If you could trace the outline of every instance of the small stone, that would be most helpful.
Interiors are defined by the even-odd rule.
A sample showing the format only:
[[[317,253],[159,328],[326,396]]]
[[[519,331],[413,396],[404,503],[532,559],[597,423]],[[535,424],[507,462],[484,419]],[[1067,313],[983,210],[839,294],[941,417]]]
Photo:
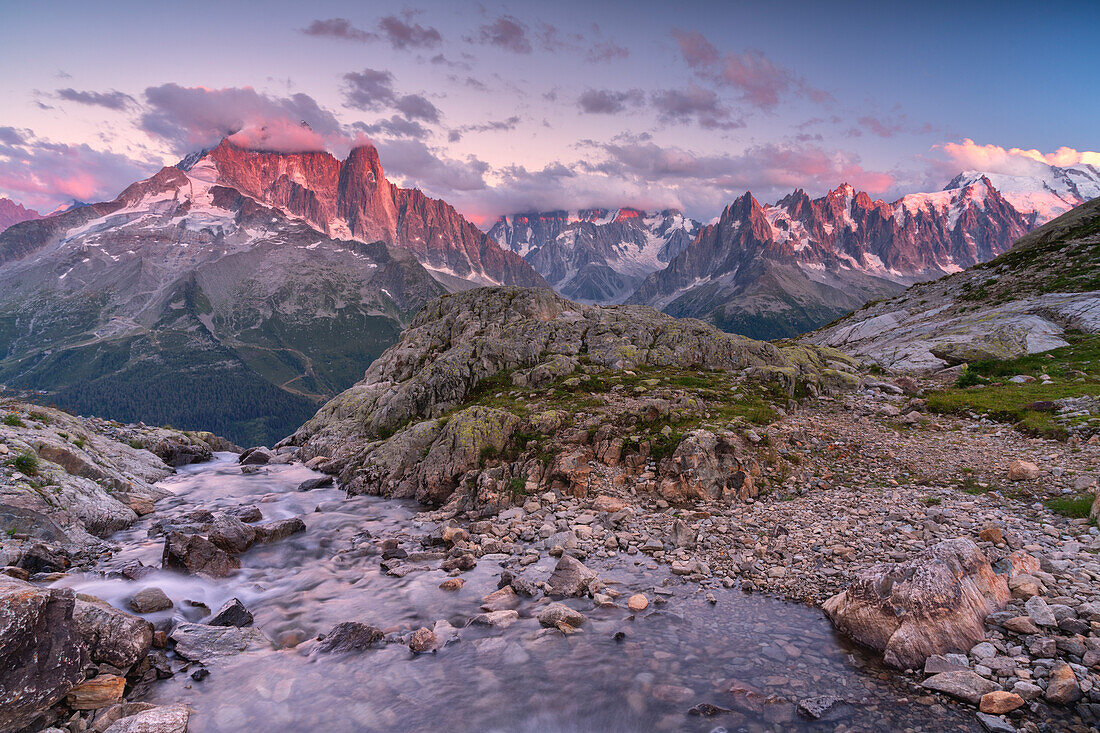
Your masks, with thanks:
[[[1008,479],[1012,481],[1034,480],[1038,478],[1040,474],[1040,468],[1034,463],[1021,460],[1016,460],[1011,463],[1008,473]]]
[[[628,600],[627,605],[630,610],[637,612],[647,609],[649,605],[649,599],[643,594],[639,593],[631,596]]]
[[[1083,694],[1073,669],[1066,662],[1059,660],[1051,668],[1045,698],[1049,702],[1065,705],[1073,704],[1082,698]]]
[[[925,680],[921,685],[926,688],[937,691],[967,702],[977,705],[983,695],[997,689],[997,685],[990,681],[970,671],[954,671],[937,674]]]
[[[465,584],[465,580],[458,577],[449,578],[440,583],[439,588],[446,591],[456,591],[462,588]]]
[[[434,631],[426,627],[422,627],[413,632],[410,638],[409,645],[409,649],[414,653],[424,653],[434,650],[436,646],[436,637]]]
[[[985,713],[979,712],[976,716],[978,720],[986,731],[990,733],[1016,733],[1016,728],[999,717]]]
[[[475,616],[471,619],[471,623],[493,627],[506,628],[512,624],[519,620],[519,612],[515,610],[501,610],[492,612],[479,614]]]
[[[308,491],[320,488],[331,487],[334,483],[334,477],[329,475],[325,475],[320,477],[308,479],[300,483],[297,488],[298,491]]]
[[[979,535],[979,540],[996,544],[1004,542],[1003,532],[1000,526],[993,525],[987,525],[980,530]]]
[[[1025,702],[1023,698],[1013,692],[993,691],[982,696],[979,705],[980,712],[997,715],[1002,715],[1012,711],[1024,705]]]
[[[581,613],[560,602],[552,602],[537,615],[539,623],[543,626],[554,628],[561,628],[565,626],[576,628],[582,625],[586,619]]]
[[[1034,596],[1025,603],[1025,608],[1031,621],[1040,626],[1054,627],[1058,625],[1055,615],[1041,596]]]
[[[253,616],[238,598],[233,598],[222,606],[213,616],[208,623],[208,625],[215,626],[221,626],[244,627],[252,625],[253,621]]]
[[[333,627],[325,636],[317,647],[317,652],[330,653],[340,653],[365,650],[382,639],[384,635],[382,631],[376,627],[359,622],[342,622]]]

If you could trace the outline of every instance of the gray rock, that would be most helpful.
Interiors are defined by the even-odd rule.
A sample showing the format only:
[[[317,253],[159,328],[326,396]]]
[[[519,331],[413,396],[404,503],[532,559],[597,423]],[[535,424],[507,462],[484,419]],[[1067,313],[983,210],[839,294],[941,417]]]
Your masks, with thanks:
[[[136,613],[152,613],[173,607],[173,603],[169,597],[159,588],[155,587],[147,587],[137,592],[128,602],[129,607]]]
[[[103,733],[186,733],[190,714],[190,710],[185,704],[176,704],[169,706],[157,707],[122,718],[111,724]]]
[[[256,540],[256,529],[238,518],[230,515],[221,514],[214,517],[206,536],[214,545],[228,553],[239,554],[248,550]]]
[[[1044,599],[1040,596],[1034,596],[1025,603],[1025,608],[1030,619],[1038,626],[1053,627],[1057,626],[1057,620]]]
[[[162,558],[162,566],[166,569],[178,570],[190,574],[203,575],[216,578],[228,576],[240,567],[240,561],[219,548],[209,540],[198,535],[189,535],[176,531],[172,531],[166,536]]]
[[[334,483],[334,477],[328,475],[319,477],[308,479],[300,483],[297,488],[298,491],[308,491],[320,488],[331,487]]]
[[[922,683],[923,687],[940,692],[972,704],[977,705],[984,694],[999,689],[996,684],[970,671],[954,671],[937,674],[927,679]]]
[[[854,713],[854,708],[843,699],[835,696],[828,695],[801,699],[798,703],[796,709],[799,715],[814,721],[833,722],[849,717]]]
[[[193,623],[183,623],[178,625],[168,637],[175,642],[175,650],[178,655],[190,661],[206,663],[212,660],[249,651],[271,649],[273,644],[259,629],[215,626]]]
[[[553,602],[540,611],[537,617],[540,624],[547,627],[560,628],[564,625],[573,628],[581,626],[586,620],[583,614],[562,603]]]
[[[385,636],[382,631],[376,627],[358,622],[342,622],[331,629],[317,647],[317,651],[323,653],[342,653],[366,650]]]
[[[991,733],[1016,733],[1016,728],[1007,722],[1001,717],[979,712],[976,716],[978,720],[985,730]]]
[[[598,574],[570,555],[562,555],[548,580],[549,590],[547,594],[557,596],[579,596],[587,594],[592,583],[598,580]]]
[[[117,609],[102,601],[82,596],[76,602],[73,613],[73,626],[84,640],[93,662],[105,662],[122,670],[142,660],[150,651],[154,627],[146,620]]]
[[[71,590],[41,588],[0,574],[0,730],[19,730],[60,700],[84,678],[83,670],[87,655],[84,644],[72,623],[75,601]]]
[[[253,616],[238,598],[233,598],[222,606],[212,617],[207,623],[212,626],[227,626],[240,627],[251,626],[253,622]]]
[[[300,517],[294,517],[286,519],[274,520],[253,526],[256,533],[256,541],[264,543],[278,541],[306,530],[306,525]]]

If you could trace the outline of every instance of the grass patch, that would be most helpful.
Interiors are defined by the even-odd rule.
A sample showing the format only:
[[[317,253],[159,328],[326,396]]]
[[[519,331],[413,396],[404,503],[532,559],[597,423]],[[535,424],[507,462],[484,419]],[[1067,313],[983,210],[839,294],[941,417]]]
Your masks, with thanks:
[[[33,476],[37,475],[39,467],[39,459],[37,455],[30,451],[25,451],[7,461],[7,465],[29,476]]]
[[[924,506],[929,507],[940,505],[942,502],[941,498],[939,497],[926,496],[921,499],[921,502]]]
[[[1094,497],[1092,494],[1085,494],[1073,497],[1064,497],[1052,498],[1045,502],[1047,508],[1056,513],[1069,518],[1089,518]]]
[[[1042,437],[1064,440],[1069,436],[1067,425],[1059,422],[1049,410],[1029,408],[1032,404],[1088,395],[1100,397],[1100,335],[1068,334],[1069,345],[1047,352],[1006,360],[987,360],[974,362],[961,372],[954,387],[931,393],[928,397],[928,407],[932,412],[960,414],[977,413],[999,421],[1013,423],[1023,432]],[[1035,377],[1036,381],[1019,384],[1006,381],[1016,375]],[[1044,385],[1039,377],[1046,374],[1050,382]]]
[[[3,424],[12,427],[24,427],[25,424],[19,415],[15,413],[9,413],[3,417]]]

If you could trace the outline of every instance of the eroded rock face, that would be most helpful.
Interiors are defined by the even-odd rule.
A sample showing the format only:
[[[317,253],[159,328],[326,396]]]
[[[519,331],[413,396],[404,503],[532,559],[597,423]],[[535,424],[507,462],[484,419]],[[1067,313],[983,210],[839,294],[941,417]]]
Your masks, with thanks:
[[[84,679],[83,669],[87,655],[84,644],[72,623],[75,600],[71,590],[45,589],[0,574],[0,730],[19,730],[62,698]]]
[[[899,564],[881,563],[868,568],[844,591],[829,599],[822,608],[841,632],[858,642],[883,652],[886,663],[901,669],[919,668],[929,655],[969,649],[984,638],[984,619],[989,614],[1002,609],[1011,597],[1005,577],[995,574],[984,555],[971,540],[960,538],[939,543],[915,559]]]

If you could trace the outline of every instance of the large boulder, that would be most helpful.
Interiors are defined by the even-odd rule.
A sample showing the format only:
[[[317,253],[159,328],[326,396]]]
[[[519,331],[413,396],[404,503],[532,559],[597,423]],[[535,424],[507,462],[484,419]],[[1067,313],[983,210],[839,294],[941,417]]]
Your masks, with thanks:
[[[882,652],[886,663],[901,669],[919,669],[929,655],[953,651],[965,651],[984,639],[984,619],[989,614],[1003,609],[1011,596],[1005,576],[995,574],[987,559],[970,539],[960,538],[939,543],[916,558],[902,563],[879,563],[865,570],[847,589],[826,601],[823,608],[838,630],[858,642]]]
[[[190,710],[185,704],[176,704],[171,706],[155,707],[119,719],[106,728],[104,733],[186,733]]]
[[[663,498],[671,502],[681,504],[702,500],[727,500],[742,501],[756,495],[757,491],[748,458],[744,463],[738,456],[747,454],[736,435],[727,431],[716,433],[706,430],[695,430],[686,434],[672,455],[661,462],[659,490]]]
[[[585,595],[589,592],[590,586],[598,580],[598,574],[573,557],[563,553],[547,582],[549,586],[548,595],[557,596],[580,596]]]
[[[83,669],[87,658],[85,645],[72,623],[75,600],[72,590],[46,589],[0,574],[0,731],[19,730],[60,700],[84,679]]]
[[[175,644],[175,651],[181,657],[190,661],[206,663],[211,660],[250,651],[273,648],[271,642],[259,629],[230,626],[215,626],[193,623],[181,623],[173,630],[169,637]]]
[[[73,617],[74,626],[86,644],[93,662],[103,662],[123,670],[135,664],[147,655],[151,647],[154,629],[150,622],[117,609],[102,601],[88,596],[82,596],[76,601]]]
[[[166,535],[162,559],[163,568],[177,570],[190,574],[204,575],[211,577],[226,577],[240,567],[240,561],[215,545],[213,542],[201,536],[172,531]]]

